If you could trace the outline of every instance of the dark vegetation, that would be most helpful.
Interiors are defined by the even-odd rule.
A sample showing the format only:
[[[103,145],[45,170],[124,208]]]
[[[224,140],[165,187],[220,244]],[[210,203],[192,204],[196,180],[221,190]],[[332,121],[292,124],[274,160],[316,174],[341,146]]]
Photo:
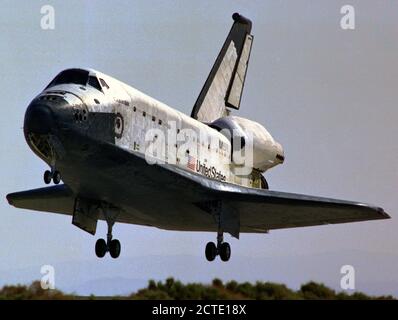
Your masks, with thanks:
[[[214,279],[211,285],[207,285],[196,283],[192,283],[184,284],[169,277],[165,282],[157,282],[150,280],[147,287],[136,292],[128,296],[122,296],[106,297],[109,299],[173,299],[177,300],[194,299],[206,300],[211,299],[256,299],[260,300],[281,299],[312,299],[321,299],[325,300],[332,299],[353,299],[357,300],[370,299],[395,299],[391,296],[386,296],[372,297],[359,292],[356,292],[350,295],[342,292],[337,292],[321,284],[313,282],[309,282],[301,286],[299,290],[295,291],[288,288],[285,285],[267,282],[257,282],[253,284],[247,282],[239,283],[232,281],[225,283],[218,279]],[[57,290],[43,290],[40,285],[40,282],[34,282],[28,286],[21,285],[11,286],[4,286],[0,291],[0,299],[44,299],[48,300],[71,299],[104,299],[105,297],[98,297],[93,296],[85,297],[78,296],[71,294],[66,294]]]

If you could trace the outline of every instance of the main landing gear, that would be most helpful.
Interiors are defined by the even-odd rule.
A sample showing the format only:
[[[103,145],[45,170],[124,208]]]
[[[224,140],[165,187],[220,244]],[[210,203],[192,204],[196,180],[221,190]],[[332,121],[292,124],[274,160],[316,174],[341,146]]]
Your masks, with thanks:
[[[44,182],[47,184],[51,183],[51,180],[53,180],[54,184],[59,184],[61,180],[61,176],[60,172],[56,170],[54,171],[45,170],[43,178],[44,178]]]
[[[205,251],[206,258],[209,262],[215,260],[216,256],[219,255],[222,261],[226,261],[225,262],[229,260],[231,255],[231,249],[229,243],[225,242],[223,242],[223,232],[219,230],[217,237],[217,245],[213,242],[211,242],[207,243]]]
[[[102,238],[97,240],[95,246],[95,252],[98,258],[102,258],[105,256],[106,252],[109,252],[111,257],[114,258],[118,258],[120,254],[121,250],[121,246],[120,241],[116,239],[112,239],[112,229],[114,222],[115,221],[107,220],[108,227],[107,240],[102,239]]]

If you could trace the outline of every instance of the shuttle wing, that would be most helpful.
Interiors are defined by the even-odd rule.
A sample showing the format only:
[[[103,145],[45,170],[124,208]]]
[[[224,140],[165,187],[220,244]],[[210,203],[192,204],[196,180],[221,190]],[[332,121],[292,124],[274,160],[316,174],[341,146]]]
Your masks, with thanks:
[[[130,208],[137,208],[153,218],[153,223],[149,224],[163,229],[190,231],[216,231],[218,227],[216,214],[220,214],[221,228],[235,237],[239,237],[239,233],[264,233],[272,229],[290,228],[391,218],[382,208],[360,202],[349,201],[260,189],[249,188],[208,178],[195,172],[166,164],[148,165],[142,155],[108,144],[102,154],[88,160],[97,171],[108,178],[106,184],[100,186],[96,180],[86,189],[106,193],[109,198],[115,199],[112,204],[125,210],[126,214],[117,217],[117,222],[147,224],[138,221],[129,214]],[[7,194],[7,199],[11,205],[20,208],[73,215],[75,197],[66,185],[55,186]]]
[[[224,207],[228,209],[226,213],[234,212],[238,220],[240,232],[266,232],[272,229],[277,229],[332,224],[353,222],[382,219],[389,219],[389,216],[382,208],[360,202],[341,200],[322,197],[260,189],[249,188],[209,179],[180,169],[174,169],[179,174],[201,186],[202,190],[206,190],[207,198],[220,201],[224,204]]]
[[[250,33],[252,24],[250,20],[236,13],[233,16],[234,23],[214,64],[192,110],[191,116],[200,121],[209,123],[227,114],[226,107],[239,109],[252,45],[253,37]]]
[[[248,232],[255,231],[259,232],[274,229],[290,228],[321,225],[364,221],[389,218],[382,208],[359,202],[348,201],[321,197],[266,190],[257,190],[253,193],[247,190],[242,190],[235,194],[228,194],[223,192],[222,198],[240,213],[240,218],[241,232]]]
[[[65,185],[54,186],[18,192],[8,194],[7,199],[10,204],[18,208],[40,211],[58,213],[72,215],[73,213],[75,199],[69,188]]]

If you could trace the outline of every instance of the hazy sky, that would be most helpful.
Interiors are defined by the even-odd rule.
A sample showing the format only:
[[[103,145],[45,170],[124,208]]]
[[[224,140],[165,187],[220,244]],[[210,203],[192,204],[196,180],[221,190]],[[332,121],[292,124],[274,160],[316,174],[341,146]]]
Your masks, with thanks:
[[[347,252],[369,253],[369,260],[355,266],[359,277],[362,269],[375,281],[398,281],[398,273],[386,272],[390,266],[381,265],[371,257],[375,254],[398,257],[398,205],[396,193],[398,189],[398,89],[398,1],[353,1],[47,1],[0,1],[0,58],[2,65],[0,84],[2,97],[0,190],[3,197],[1,208],[0,285],[14,280],[13,270],[32,268],[31,279],[39,279],[40,265],[63,263],[105,265],[107,272],[98,272],[98,278],[114,276],[111,271],[129,258],[140,266],[139,257],[148,255],[161,256],[189,255],[178,269],[197,268],[206,280],[232,269],[236,272],[228,275],[242,280],[237,257],[262,257],[268,261],[277,256],[296,257],[331,253],[344,256],[347,264],[352,263]],[[266,173],[271,189],[362,201],[382,206],[394,219],[381,221],[274,231],[267,235],[241,235],[240,241],[226,237],[232,247],[232,259],[228,264],[217,261],[211,265],[205,261],[204,248],[207,241],[215,241],[216,234],[209,233],[183,233],[119,224],[114,227],[114,236],[122,242],[121,259],[115,260],[108,257],[99,261],[94,254],[95,240],[106,235],[106,223],[100,222],[95,238],[73,226],[70,217],[21,210],[9,206],[4,196],[10,192],[43,186],[42,175],[47,166],[26,146],[22,129],[24,112],[29,103],[61,69],[69,67],[91,67],[115,77],[185,113],[189,113],[232,23],[231,15],[235,10],[253,20],[254,42],[240,111],[233,114],[254,119],[264,125],[284,147],[286,162]],[[356,13],[356,30],[341,30],[340,25],[340,8],[347,3],[353,5]],[[55,7],[55,30],[40,29],[40,7],[46,3]],[[159,274],[154,270],[150,277],[158,278],[161,271],[183,278],[185,273],[170,265],[158,265]],[[309,267],[306,274],[294,275],[286,273],[279,281],[295,283],[313,276]],[[268,280],[268,274],[262,268],[252,265],[252,273],[260,280]],[[328,267],[320,259],[312,270]],[[339,271],[336,267],[336,284],[339,280]],[[12,275],[5,279],[3,270]]]

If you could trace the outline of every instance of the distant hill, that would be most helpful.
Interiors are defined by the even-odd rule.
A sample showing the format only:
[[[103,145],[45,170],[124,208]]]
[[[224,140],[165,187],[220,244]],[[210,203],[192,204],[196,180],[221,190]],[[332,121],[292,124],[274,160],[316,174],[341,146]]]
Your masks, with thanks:
[[[107,297],[85,296],[64,293],[58,290],[43,290],[40,285],[40,282],[36,281],[28,286],[21,285],[5,286],[0,290],[0,300],[12,300],[16,299],[23,300],[39,300],[84,299],[130,299],[135,300],[139,299],[144,300],[160,299],[175,300],[185,300],[189,299],[202,300],[248,299],[253,300],[320,300],[347,300],[384,299],[393,300],[393,296],[369,296],[360,292],[356,292],[350,295],[342,292],[337,292],[320,283],[310,282],[302,285],[299,290],[295,291],[282,284],[267,282],[257,282],[253,284],[248,282],[240,283],[235,281],[231,281],[224,283],[219,279],[214,279],[212,284],[189,283],[185,284],[172,278],[168,278],[163,282],[161,281],[157,282],[150,280],[147,287],[131,294],[126,296],[111,296]]]

